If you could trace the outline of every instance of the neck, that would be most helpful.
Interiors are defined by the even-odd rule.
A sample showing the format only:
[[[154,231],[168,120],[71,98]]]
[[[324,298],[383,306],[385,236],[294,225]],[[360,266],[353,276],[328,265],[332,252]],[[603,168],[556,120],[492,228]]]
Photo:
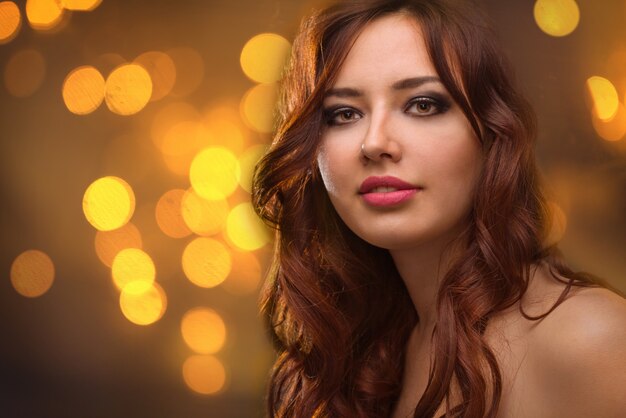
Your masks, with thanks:
[[[450,267],[455,252],[450,241],[441,239],[439,243],[430,242],[418,247],[403,249],[391,249],[390,253],[408,291],[419,318],[416,331],[421,334],[426,331],[432,331],[437,320],[436,301],[441,281]]]

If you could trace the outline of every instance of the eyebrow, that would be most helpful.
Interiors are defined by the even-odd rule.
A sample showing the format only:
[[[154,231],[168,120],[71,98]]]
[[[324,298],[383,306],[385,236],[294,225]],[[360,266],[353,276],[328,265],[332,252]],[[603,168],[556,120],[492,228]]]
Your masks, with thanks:
[[[418,87],[424,84],[431,83],[441,83],[441,80],[435,76],[422,76],[418,77],[408,78],[393,83],[391,87],[395,90],[401,90]],[[343,88],[331,88],[325,95],[325,97],[330,97],[332,96],[341,98],[350,97],[358,97],[363,96],[363,92],[357,89],[348,87]]]

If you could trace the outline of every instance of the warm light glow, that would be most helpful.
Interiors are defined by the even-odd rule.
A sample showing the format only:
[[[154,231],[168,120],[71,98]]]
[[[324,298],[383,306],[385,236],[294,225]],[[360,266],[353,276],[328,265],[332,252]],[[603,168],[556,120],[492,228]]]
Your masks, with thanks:
[[[187,312],[184,316],[181,323],[181,332],[184,340],[191,349],[200,354],[213,354],[219,351],[224,345],[226,338],[226,327],[223,320],[218,313],[211,309],[205,308],[196,308]]]
[[[103,0],[61,0],[61,4],[65,9],[77,11],[91,11],[98,7]]]
[[[233,294],[238,295],[244,295],[256,292],[262,277],[262,271],[260,263],[254,253],[242,251],[232,251],[233,260],[231,273],[223,284],[224,289]]]
[[[184,362],[182,370],[184,380],[188,387],[195,392],[205,395],[216,394],[224,387],[226,380],[226,372],[224,367],[218,359],[210,355],[192,355]]]
[[[80,115],[89,114],[98,108],[104,99],[105,84],[105,80],[98,70],[90,66],[82,66],[72,71],[66,78],[64,82],[62,94],[66,107],[73,113]]]
[[[206,199],[213,200],[218,200],[223,199],[231,195],[237,187],[241,174],[238,160],[230,151],[224,148],[210,147],[199,152],[193,160],[190,169],[190,181],[193,188],[198,194]]]
[[[14,2],[10,1],[2,1],[0,4],[0,44],[8,43],[10,41],[16,36],[21,26],[21,17],[20,10]]]
[[[184,250],[182,257],[182,262],[183,270],[186,276],[190,281],[198,286],[208,288],[217,286],[224,281],[230,272],[232,263],[230,254],[226,247],[220,242],[214,239],[202,237],[195,239],[188,244]]]
[[[580,19],[580,13],[576,1],[572,0],[537,0],[534,7],[534,17],[537,24],[542,31],[549,35],[557,37],[565,36],[573,32],[576,28]]]
[[[159,320],[165,312],[167,307],[167,298],[165,293],[161,287],[155,282],[147,290],[144,282],[131,282],[122,289],[120,296],[120,307],[124,316],[131,322],[138,325],[149,325]]]
[[[40,87],[44,79],[46,72],[46,63],[41,53],[35,50],[23,50],[14,54],[8,61],[5,68],[4,77],[5,85],[9,93],[14,96],[20,98],[28,97],[34,94]]]
[[[183,48],[178,48],[167,51],[167,53],[174,63],[177,73],[177,78],[171,93],[176,97],[184,97],[195,91],[200,85],[204,78],[205,69],[203,60],[199,53],[191,48],[185,47]]]
[[[105,88],[105,98],[108,108],[113,112],[120,115],[131,115],[136,113],[143,109],[150,100],[152,92],[152,82],[149,74],[142,66],[135,64],[125,64],[116,68],[107,78]]]
[[[183,217],[182,208],[183,197],[187,191],[180,189],[173,189],[163,194],[157,203],[155,211],[155,215],[157,223],[162,232],[168,236],[174,238],[182,238],[191,234],[192,230],[187,226]]]
[[[204,122],[211,134],[216,145],[227,148],[235,154],[239,154],[244,148],[246,139],[242,129],[240,115],[236,105],[234,109],[229,106],[224,105],[209,110],[204,118]]]
[[[63,7],[59,0],[26,0],[26,15],[30,24],[34,29],[45,30],[52,29],[60,22],[63,15]]]
[[[47,292],[53,284],[55,271],[53,262],[48,255],[38,250],[27,250],[16,257],[12,264],[10,273],[11,282],[16,291],[23,296],[32,298],[40,296]]]
[[[595,116],[604,121],[609,121],[616,115],[619,104],[619,100],[617,91],[612,82],[605,78],[597,76],[594,76],[587,79],[586,85],[593,103],[593,111]]]
[[[156,272],[154,263],[149,255],[140,249],[134,248],[127,248],[122,250],[114,257],[111,269],[113,281],[117,288],[121,290],[127,285],[132,282],[135,290],[139,290],[142,282],[146,290],[154,283]]]
[[[201,117],[195,108],[189,104],[184,102],[175,102],[165,106],[157,112],[152,120],[151,128],[150,129],[151,137],[157,149],[161,150],[167,133],[172,127],[182,122],[196,121]]]
[[[240,57],[240,62],[243,72],[251,79],[256,82],[263,83],[272,83],[278,81],[281,77],[282,71],[289,56],[291,47],[290,43],[286,39],[279,35],[271,33],[264,33],[255,36],[248,41],[243,48]]]
[[[87,189],[83,198],[83,211],[87,220],[95,228],[102,231],[108,231],[120,228],[129,221],[133,214],[135,209],[135,196],[131,187],[123,180],[117,177],[110,176],[97,179]]]
[[[260,84],[251,88],[244,96],[241,103],[241,111],[242,117],[248,126],[254,130],[263,133],[270,133],[274,126],[276,105],[278,98],[277,86],[274,84]]]
[[[592,115],[592,123],[597,134],[602,138],[608,141],[618,141],[626,136],[626,109],[620,102],[616,113],[611,120],[605,121],[599,119],[596,115]]]
[[[214,235],[221,231],[225,226],[229,209],[229,205],[225,199],[213,200],[208,200],[201,197],[191,188],[185,192],[181,202],[181,209],[184,222],[188,228],[196,234],[205,236]]]
[[[267,152],[267,145],[256,145],[249,148],[240,156],[239,161],[241,169],[241,174],[240,183],[241,187],[249,193],[251,193],[252,187],[252,179],[255,166],[262,157]]]
[[[567,226],[567,217],[565,213],[561,208],[556,202],[550,201],[548,204],[549,214],[551,217],[551,227],[547,237],[546,238],[544,244],[546,247],[557,244],[561,241],[565,233]]]
[[[168,129],[162,140],[161,149],[165,163],[172,172],[176,174],[188,176],[191,164],[198,151],[208,146],[211,142],[211,135],[204,125],[198,122],[190,121],[183,121],[172,126]]]
[[[151,51],[142,54],[133,61],[147,70],[153,83],[153,87],[151,101],[157,101],[168,95],[171,91],[176,81],[176,68],[174,63],[170,56],[162,52],[156,51]]]
[[[270,236],[266,227],[254,211],[250,203],[242,203],[231,210],[227,220],[227,235],[231,242],[240,249],[248,251],[259,249],[269,242]]]
[[[98,257],[103,264],[110,268],[116,255],[121,251],[128,248],[134,248],[141,249],[143,246],[141,234],[137,228],[133,223],[129,222],[120,228],[110,231],[97,231],[95,239],[95,250]]]

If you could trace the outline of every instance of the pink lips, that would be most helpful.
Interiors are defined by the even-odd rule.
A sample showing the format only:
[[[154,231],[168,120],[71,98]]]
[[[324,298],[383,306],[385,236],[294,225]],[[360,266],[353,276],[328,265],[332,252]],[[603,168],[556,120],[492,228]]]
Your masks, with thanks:
[[[420,188],[395,177],[389,176],[385,176],[379,177],[373,176],[365,179],[360,187],[359,192],[367,203],[374,206],[392,206],[404,202],[413,196]],[[378,187],[390,187],[398,190],[387,192],[371,192]]]

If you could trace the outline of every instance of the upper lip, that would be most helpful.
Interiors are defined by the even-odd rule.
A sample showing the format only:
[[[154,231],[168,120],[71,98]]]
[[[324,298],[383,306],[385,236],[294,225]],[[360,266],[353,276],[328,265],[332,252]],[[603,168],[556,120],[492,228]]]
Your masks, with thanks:
[[[391,176],[372,176],[365,179],[361,185],[359,191],[361,194],[369,192],[377,187],[390,187],[394,188],[398,190],[415,189],[420,188],[398,178]]]

